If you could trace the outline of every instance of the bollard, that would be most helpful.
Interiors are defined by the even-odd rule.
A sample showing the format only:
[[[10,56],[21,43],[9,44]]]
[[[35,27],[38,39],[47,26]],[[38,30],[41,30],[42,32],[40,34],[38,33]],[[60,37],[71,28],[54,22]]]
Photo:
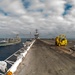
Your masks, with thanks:
[[[5,74],[8,75],[12,75],[14,74],[10,71],[9,71]]]

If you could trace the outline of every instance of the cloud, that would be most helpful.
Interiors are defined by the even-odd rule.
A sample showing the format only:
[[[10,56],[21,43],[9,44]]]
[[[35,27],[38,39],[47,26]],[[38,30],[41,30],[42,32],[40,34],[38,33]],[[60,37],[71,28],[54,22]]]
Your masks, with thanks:
[[[35,29],[38,29],[41,37],[54,37],[60,34],[66,34],[68,38],[69,37],[74,37],[75,25],[74,26],[75,22],[74,23],[75,19],[75,13],[74,15],[75,9],[75,4],[74,0],[1,0],[0,3],[0,32],[3,32],[1,33],[0,34],[1,36],[2,34],[2,33],[6,35],[14,34],[18,33],[22,35],[22,34],[27,36],[26,37],[30,36],[26,34],[30,34],[31,31],[33,35],[35,33]],[[69,6],[67,5],[71,5],[71,7],[69,10]],[[66,13],[64,16],[63,13]],[[65,8],[66,6],[66,10]]]
[[[24,8],[23,7],[23,6],[20,0],[3,0],[0,2],[0,6],[3,11],[7,13],[11,13],[8,15],[19,15],[17,14],[22,15],[26,13]]]
[[[48,14],[55,15],[62,15],[62,14],[64,11],[64,7],[65,1],[63,0],[46,0],[45,7],[46,5],[46,10],[50,13]]]

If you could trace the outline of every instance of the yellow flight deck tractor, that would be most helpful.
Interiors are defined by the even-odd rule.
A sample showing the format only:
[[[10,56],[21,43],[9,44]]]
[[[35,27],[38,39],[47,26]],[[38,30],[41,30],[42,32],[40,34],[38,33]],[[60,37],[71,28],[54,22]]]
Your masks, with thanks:
[[[66,46],[67,45],[67,41],[66,36],[62,34],[62,35],[57,36],[55,39],[55,45],[58,46]]]

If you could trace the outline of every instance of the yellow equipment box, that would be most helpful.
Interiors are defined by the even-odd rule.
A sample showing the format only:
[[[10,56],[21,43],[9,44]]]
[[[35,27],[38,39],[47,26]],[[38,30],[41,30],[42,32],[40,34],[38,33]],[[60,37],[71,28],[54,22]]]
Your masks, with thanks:
[[[62,34],[62,35],[57,36],[55,39],[55,45],[58,46],[66,46],[67,45],[67,41],[66,36]]]

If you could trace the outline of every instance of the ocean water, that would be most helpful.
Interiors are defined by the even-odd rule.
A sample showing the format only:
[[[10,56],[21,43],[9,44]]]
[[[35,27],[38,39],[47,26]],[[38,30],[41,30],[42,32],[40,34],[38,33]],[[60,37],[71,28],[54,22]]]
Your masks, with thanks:
[[[15,52],[23,47],[23,43],[26,42],[27,39],[25,39],[23,38],[21,42],[21,43],[14,45],[2,47],[0,47],[0,61],[2,61],[9,57],[11,54],[15,53]]]
[[[75,38],[66,38],[69,40],[75,40]]]

